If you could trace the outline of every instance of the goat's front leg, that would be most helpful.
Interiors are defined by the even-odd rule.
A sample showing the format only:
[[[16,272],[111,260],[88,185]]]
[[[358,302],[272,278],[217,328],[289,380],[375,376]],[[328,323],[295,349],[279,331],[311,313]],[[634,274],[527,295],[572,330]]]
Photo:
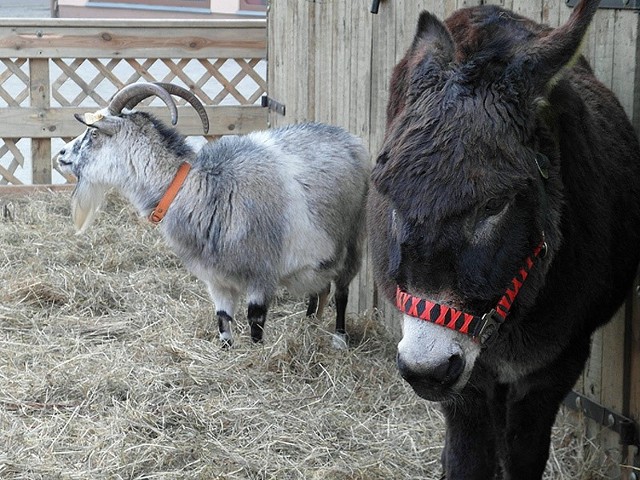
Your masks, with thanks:
[[[239,294],[237,290],[228,286],[222,285],[218,282],[212,281],[207,281],[208,291],[216,309],[216,313],[218,324],[219,338],[223,347],[228,348],[233,344],[233,336],[231,328],[231,323],[234,317],[235,308]]]
[[[335,349],[348,349],[348,336],[346,330],[346,310],[348,302],[349,285],[341,285],[340,283],[336,283],[335,296],[336,316],[335,331],[332,344]]]
[[[254,343],[259,343],[263,341],[264,325],[265,325],[268,308],[267,304],[263,302],[254,303],[250,301],[248,305],[248,311],[247,315],[251,333],[251,338]]]
[[[331,284],[328,284],[320,293],[314,294],[309,295],[309,300],[308,307],[306,312],[306,316],[309,317],[315,315],[318,319],[322,317],[325,308],[327,303],[328,297],[330,292]]]
[[[247,317],[251,332],[251,338],[254,343],[262,343],[265,324],[267,316],[268,308],[276,290],[276,286],[271,286],[264,282],[259,284],[249,286],[247,294],[247,305],[248,303]]]

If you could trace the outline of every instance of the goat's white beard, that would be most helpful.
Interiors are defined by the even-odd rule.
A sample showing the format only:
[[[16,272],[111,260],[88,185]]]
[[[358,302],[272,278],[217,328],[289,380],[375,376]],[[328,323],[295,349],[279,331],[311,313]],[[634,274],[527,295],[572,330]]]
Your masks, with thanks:
[[[82,234],[92,224],[102,205],[107,191],[107,187],[103,185],[90,183],[85,181],[79,180],[73,192],[71,201],[72,215],[77,234]]]

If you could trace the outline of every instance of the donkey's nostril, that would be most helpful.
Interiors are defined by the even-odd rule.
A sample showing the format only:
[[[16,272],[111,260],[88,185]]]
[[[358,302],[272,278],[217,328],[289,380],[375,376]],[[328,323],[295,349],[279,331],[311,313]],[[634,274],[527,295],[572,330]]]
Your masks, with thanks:
[[[453,383],[459,378],[462,373],[464,369],[465,365],[464,359],[458,354],[453,354],[449,359],[449,364],[447,370],[445,379]]]
[[[447,358],[443,358],[442,361],[419,365],[408,364],[399,354],[397,358],[397,366],[402,377],[410,383],[417,382],[426,382],[433,385],[439,385],[445,387],[452,386],[459,378],[464,371],[465,363],[464,358],[458,354],[453,354]]]

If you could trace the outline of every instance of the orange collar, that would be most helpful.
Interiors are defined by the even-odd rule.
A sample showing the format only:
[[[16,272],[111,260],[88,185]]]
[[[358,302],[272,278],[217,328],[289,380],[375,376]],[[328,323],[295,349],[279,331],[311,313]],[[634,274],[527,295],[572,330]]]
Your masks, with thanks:
[[[151,213],[148,218],[150,222],[157,224],[162,221],[170,205],[176,196],[182,186],[185,179],[191,168],[191,164],[187,162],[183,162],[179,167],[175,176],[164,195],[156,207]]]

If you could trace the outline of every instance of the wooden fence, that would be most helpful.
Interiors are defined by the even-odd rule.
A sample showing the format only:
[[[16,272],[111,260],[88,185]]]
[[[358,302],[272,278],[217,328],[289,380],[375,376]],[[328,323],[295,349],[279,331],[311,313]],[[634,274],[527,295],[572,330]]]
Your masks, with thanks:
[[[365,139],[374,159],[383,139],[388,85],[392,69],[410,45],[420,11],[425,8],[444,18],[458,8],[482,4],[498,4],[551,26],[557,26],[567,19],[571,11],[564,0],[423,0],[407,1],[381,0],[378,15],[370,14],[371,0],[338,1],[272,0],[269,13],[269,95],[274,101],[286,106],[286,116],[270,112],[271,125],[308,120],[317,120],[341,125]],[[583,376],[576,388],[578,393],[613,411],[640,421],[640,314],[637,290],[629,294],[629,301],[608,326],[597,333],[593,341],[593,352]],[[640,131],[638,59],[638,38],[639,16],[635,10],[601,9],[596,15],[583,51],[600,79],[614,90],[636,127]],[[369,267],[365,266],[355,285],[349,307],[352,312],[376,312],[394,332],[399,332],[399,314],[376,297]],[[618,434],[589,422],[589,432],[611,454],[611,478],[631,478],[635,472],[628,466],[640,464],[637,447],[620,447]]]
[[[93,111],[106,105],[112,94],[127,84],[138,81],[159,81],[176,83],[192,90],[205,105],[211,121],[209,137],[253,131],[267,127],[267,112],[258,104],[266,89],[266,24],[265,20],[168,21],[164,20],[126,21],[40,19],[36,20],[0,20],[0,193],[3,185],[46,184],[66,182],[51,161],[56,141],[60,145],[81,133],[83,126],[73,119],[73,113]],[[179,130],[188,136],[202,136],[201,124],[195,112],[178,98]],[[154,98],[142,104],[161,118],[168,118],[164,106]]]

